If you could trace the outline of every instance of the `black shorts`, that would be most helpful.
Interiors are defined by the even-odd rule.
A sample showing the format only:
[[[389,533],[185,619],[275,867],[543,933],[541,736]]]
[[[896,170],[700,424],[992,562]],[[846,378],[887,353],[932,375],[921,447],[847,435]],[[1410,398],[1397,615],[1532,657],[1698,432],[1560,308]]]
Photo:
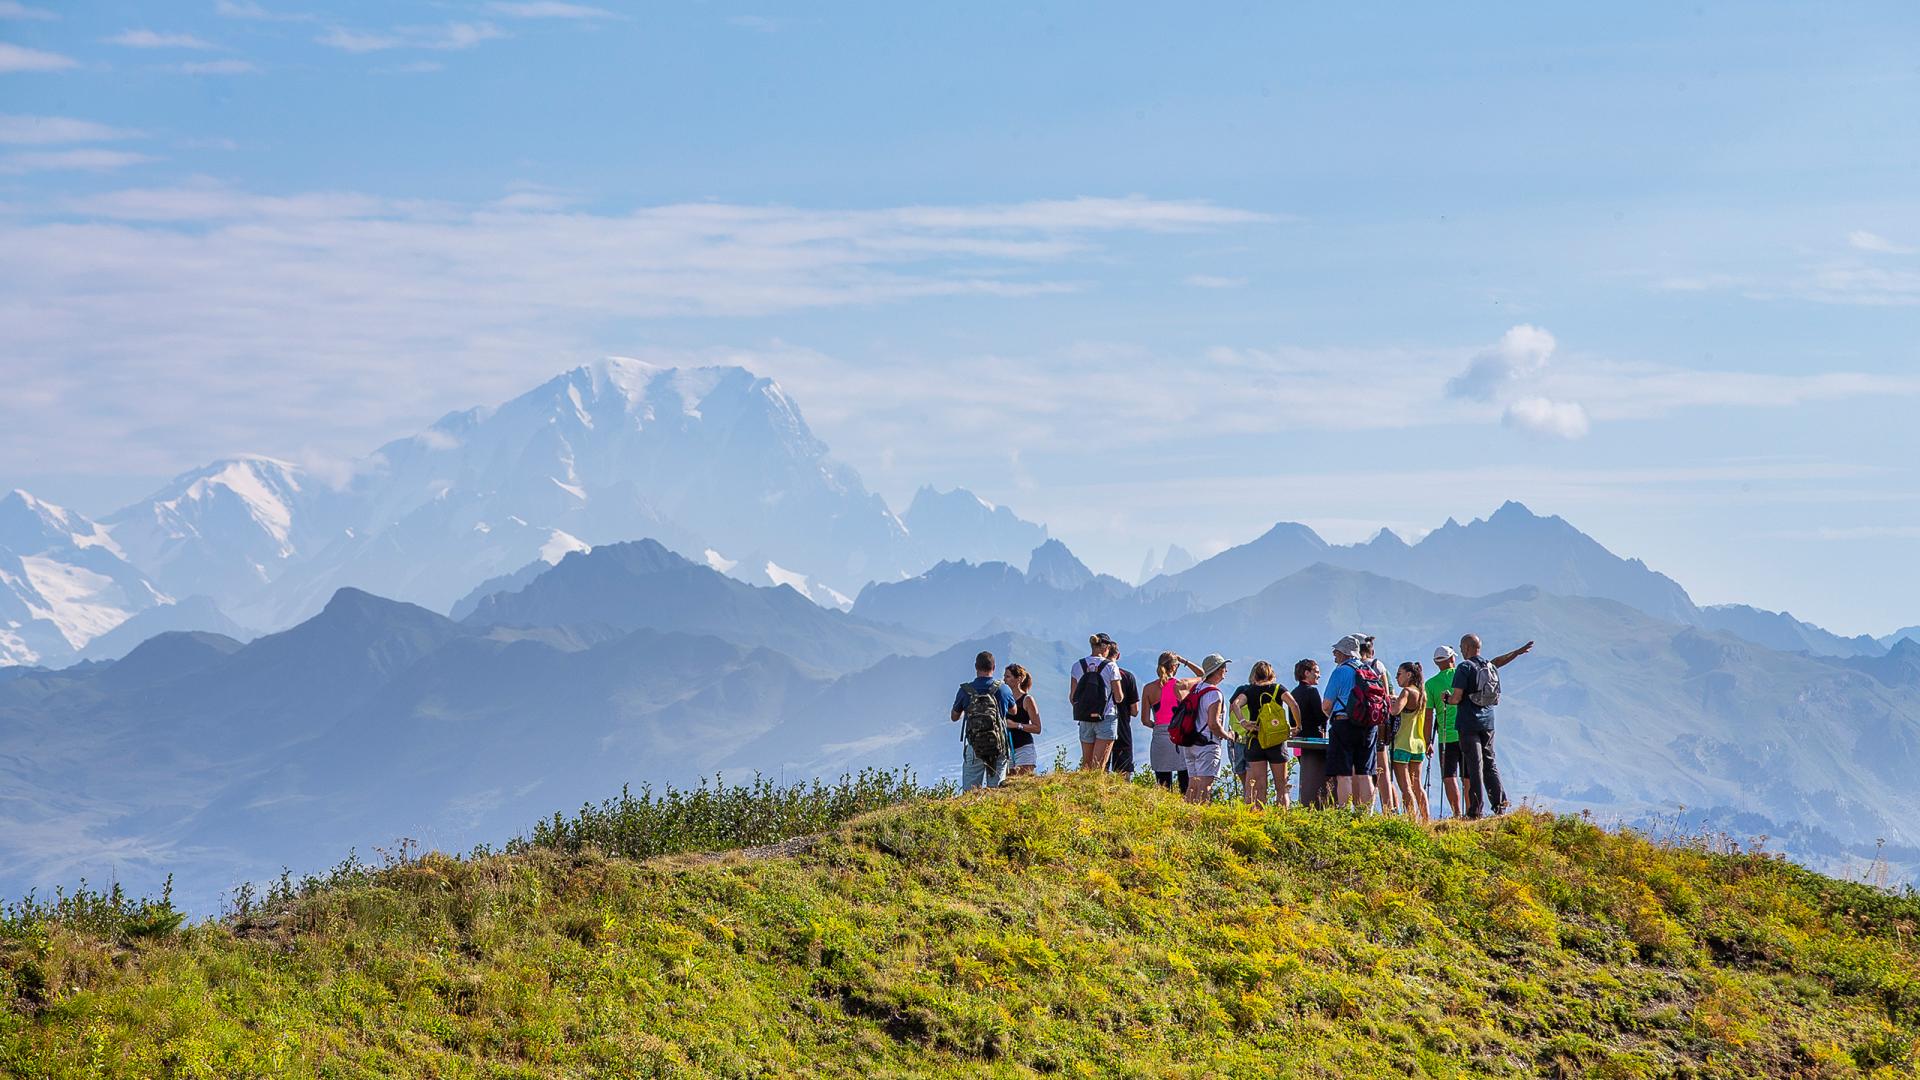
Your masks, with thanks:
[[[1378,729],[1365,725],[1350,724],[1344,720],[1334,720],[1330,726],[1328,739],[1326,773],[1327,777],[1357,776],[1375,776],[1377,767],[1376,740]]]
[[[1290,759],[1290,752],[1284,741],[1269,748],[1262,748],[1256,737],[1246,741],[1245,760],[1249,762],[1260,762],[1283,763]]]
[[[1440,751],[1441,773],[1443,778],[1457,778],[1462,774],[1463,755],[1461,742],[1457,741],[1441,744]]]

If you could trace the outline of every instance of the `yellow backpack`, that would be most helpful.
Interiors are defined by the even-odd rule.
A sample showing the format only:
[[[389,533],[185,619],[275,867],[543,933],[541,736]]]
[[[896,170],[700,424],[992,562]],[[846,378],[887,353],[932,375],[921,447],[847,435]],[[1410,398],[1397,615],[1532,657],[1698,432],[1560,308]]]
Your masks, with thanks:
[[[1264,750],[1281,744],[1291,735],[1292,721],[1282,697],[1283,687],[1275,685],[1257,690],[1253,701],[1248,702],[1253,711],[1258,745]]]

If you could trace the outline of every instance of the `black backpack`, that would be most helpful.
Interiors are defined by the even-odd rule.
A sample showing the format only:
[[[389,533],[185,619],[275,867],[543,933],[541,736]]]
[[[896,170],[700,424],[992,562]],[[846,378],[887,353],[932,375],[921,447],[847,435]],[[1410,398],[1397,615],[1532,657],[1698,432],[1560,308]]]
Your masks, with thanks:
[[[1108,700],[1108,680],[1104,673],[1111,661],[1101,660],[1097,666],[1086,668],[1076,684],[1072,696],[1074,717],[1077,722],[1096,723],[1103,719]]]
[[[987,689],[969,689],[966,707],[962,718],[963,736],[978,759],[990,769],[996,768],[1007,752],[1006,717],[1002,710],[999,694],[1002,684],[996,681]]]

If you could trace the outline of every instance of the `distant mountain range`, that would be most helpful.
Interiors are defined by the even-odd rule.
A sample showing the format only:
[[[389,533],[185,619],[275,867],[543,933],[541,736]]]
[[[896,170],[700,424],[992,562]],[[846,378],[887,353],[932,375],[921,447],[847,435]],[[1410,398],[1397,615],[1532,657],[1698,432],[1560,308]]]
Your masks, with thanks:
[[[900,517],[825,451],[779,386],[737,368],[677,370],[618,360],[570,371],[497,408],[458,412],[332,476],[259,456],[219,461],[96,523],[18,491],[0,501],[0,854],[0,896],[89,876],[150,888],[169,869],[203,908],[232,881],[318,865],[403,834],[450,848],[503,838],[542,816],[633,782],[685,782],[716,769],[800,777],[869,765],[912,765],[926,777],[953,773],[959,745],[946,708],[981,647],[1033,668],[1044,716],[1043,755],[1075,748],[1059,678],[1093,630],[1115,633],[1139,674],[1166,648],[1282,667],[1356,628],[1378,633],[1387,659],[1421,658],[1472,629],[1500,648],[1537,638],[1539,649],[1510,670],[1499,740],[1519,793],[1633,822],[1669,819],[1773,836],[1798,858],[1837,870],[1885,837],[1898,874],[1920,873],[1920,810],[1910,778],[1920,766],[1920,629],[1856,639],[1747,605],[1700,606],[1671,578],[1612,552],[1564,520],[1509,502],[1483,521],[1450,522],[1412,544],[1385,530],[1364,544],[1333,545],[1294,522],[1198,562],[1176,547],[1145,561],[1141,586],[1095,572],[1043,528],[963,490],[921,489]]]
[[[752,584],[787,585],[821,605],[845,608],[869,581],[899,579],[946,558],[988,559],[1022,555],[1046,540],[1046,530],[963,490],[918,492],[903,520],[826,451],[779,385],[739,368],[665,369],[633,360],[612,359],[565,373],[503,405],[452,413],[414,437],[392,441],[336,476],[261,456],[235,457],[182,475],[148,498],[94,523],[16,492],[0,515],[0,663],[67,663],[93,638],[172,596],[205,596],[220,615],[204,622],[278,629],[313,614],[341,587],[353,587],[447,611],[478,584],[599,544],[648,538]]]

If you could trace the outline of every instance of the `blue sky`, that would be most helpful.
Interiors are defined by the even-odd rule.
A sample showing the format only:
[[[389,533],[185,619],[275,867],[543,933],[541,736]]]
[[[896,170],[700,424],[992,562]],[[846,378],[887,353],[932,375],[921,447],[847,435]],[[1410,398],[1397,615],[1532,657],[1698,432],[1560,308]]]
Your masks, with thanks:
[[[1704,602],[1747,601],[1861,633],[1920,623],[1916,312],[1920,299],[1920,37],[1904,5],[1234,7],[425,3],[14,3],[0,10],[0,482],[101,514],[172,473],[241,450],[319,462],[348,458],[453,408],[496,400],[600,354],[743,363],[782,380],[826,441],[899,508],[920,483],[963,484],[1043,522],[1098,567],[1131,577],[1149,545],[1213,550],[1288,518],[1354,540],[1385,524],[1409,535],[1519,498],[1676,577]]]

